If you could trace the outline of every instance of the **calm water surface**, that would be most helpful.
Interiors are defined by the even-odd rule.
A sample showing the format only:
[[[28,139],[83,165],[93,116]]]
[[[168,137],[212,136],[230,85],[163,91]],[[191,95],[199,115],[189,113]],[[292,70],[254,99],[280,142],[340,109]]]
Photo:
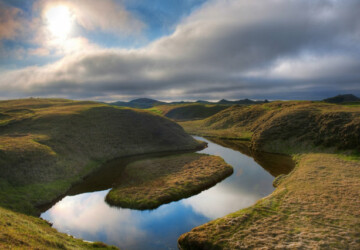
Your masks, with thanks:
[[[221,156],[226,162],[233,166],[234,174],[211,188],[189,198],[163,205],[156,209],[142,211],[110,207],[104,200],[106,195],[109,191],[108,185],[96,185],[96,188],[88,187],[77,188],[75,195],[68,195],[58,202],[45,212],[41,214],[42,218],[50,221],[57,230],[89,241],[100,241],[126,249],[177,249],[177,240],[180,235],[199,225],[251,205],[261,198],[273,192],[272,182],[274,178],[270,173],[274,175],[280,173],[278,169],[284,168],[284,172],[289,172],[289,159],[285,159],[284,163],[275,163],[280,166],[274,170],[274,159],[271,155],[259,157],[262,167],[252,158],[237,150],[228,147],[238,148],[235,146],[222,141],[223,146],[200,137],[194,138],[208,142],[208,148],[198,152]],[[274,155],[276,162],[281,162],[278,158]],[[272,162],[269,167],[265,162]],[[106,189],[101,191],[92,191],[102,189]]]

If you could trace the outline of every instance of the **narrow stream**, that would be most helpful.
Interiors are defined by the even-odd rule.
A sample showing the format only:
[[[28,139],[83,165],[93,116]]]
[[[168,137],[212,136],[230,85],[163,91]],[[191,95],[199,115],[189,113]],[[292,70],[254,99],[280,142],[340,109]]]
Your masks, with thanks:
[[[258,200],[269,194],[274,190],[272,183],[275,176],[281,173],[288,173],[291,169],[292,163],[289,157],[270,154],[255,154],[255,159],[246,155],[250,154],[245,147],[230,141],[222,140],[216,143],[200,137],[194,138],[208,142],[208,147],[198,152],[220,156],[235,169],[233,175],[211,188],[189,198],[163,205],[156,209],[141,211],[111,207],[103,200],[109,190],[109,182],[104,185],[97,183],[76,188],[40,216],[52,223],[53,227],[60,231],[88,241],[101,241],[111,245],[115,245],[123,249],[177,249],[177,240],[180,235],[189,231],[193,228],[209,221],[254,204]],[[125,161],[120,161],[116,168],[126,165]],[[113,171],[104,175],[114,175]]]

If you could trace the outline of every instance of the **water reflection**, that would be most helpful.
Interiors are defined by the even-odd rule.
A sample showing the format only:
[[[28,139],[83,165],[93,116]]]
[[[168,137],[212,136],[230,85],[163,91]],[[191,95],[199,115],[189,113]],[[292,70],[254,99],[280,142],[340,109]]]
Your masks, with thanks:
[[[109,177],[121,173],[122,166],[127,163],[122,162],[114,169],[101,173],[104,178],[94,178],[85,185],[79,185],[70,192],[73,196],[68,195],[40,216],[53,223],[54,227],[63,232],[91,241],[101,241],[127,249],[177,249],[177,238],[194,227],[205,223],[210,220],[217,218],[251,205],[261,198],[267,195],[273,191],[272,183],[274,171],[265,171],[254,159],[231,148],[240,149],[234,145],[228,145],[223,140],[221,145],[211,142],[199,137],[195,138],[209,142],[208,148],[199,152],[221,156],[228,163],[234,167],[234,174],[211,188],[187,199],[161,206],[155,210],[141,211],[111,207],[106,204],[104,199],[109,190]],[[101,183],[100,179],[107,179],[107,185]],[[101,188],[108,190],[92,192]]]

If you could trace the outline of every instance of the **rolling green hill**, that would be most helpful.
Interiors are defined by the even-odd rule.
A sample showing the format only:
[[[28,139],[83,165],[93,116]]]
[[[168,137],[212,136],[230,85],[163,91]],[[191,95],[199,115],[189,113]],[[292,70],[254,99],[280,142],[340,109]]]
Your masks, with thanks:
[[[169,120],[145,111],[137,111],[129,109],[123,109],[92,102],[79,102],[55,99],[25,99],[27,100],[0,101],[0,112],[2,116],[0,123],[0,182],[2,186],[16,188],[17,197],[1,194],[0,205],[22,211],[29,209],[34,205],[39,205],[54,198],[67,189],[71,183],[78,180],[105,161],[117,157],[156,152],[194,149],[199,145],[193,138],[186,134],[180,126]],[[22,195],[27,199],[30,203],[26,205]],[[43,189],[37,187],[40,182],[45,188]],[[35,189],[44,195],[34,194]],[[22,205],[18,204],[15,200],[19,201]]]

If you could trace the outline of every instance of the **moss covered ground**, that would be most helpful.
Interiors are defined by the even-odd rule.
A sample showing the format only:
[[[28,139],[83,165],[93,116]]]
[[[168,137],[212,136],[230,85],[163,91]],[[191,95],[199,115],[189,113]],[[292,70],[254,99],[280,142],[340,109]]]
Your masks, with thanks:
[[[118,181],[118,185],[110,191],[106,197],[106,201],[112,205],[128,208],[141,209],[153,209],[165,203],[167,203],[191,196],[201,191],[214,185],[233,173],[232,167],[225,163],[223,159],[217,156],[192,153],[144,160],[129,164],[126,168]]]

